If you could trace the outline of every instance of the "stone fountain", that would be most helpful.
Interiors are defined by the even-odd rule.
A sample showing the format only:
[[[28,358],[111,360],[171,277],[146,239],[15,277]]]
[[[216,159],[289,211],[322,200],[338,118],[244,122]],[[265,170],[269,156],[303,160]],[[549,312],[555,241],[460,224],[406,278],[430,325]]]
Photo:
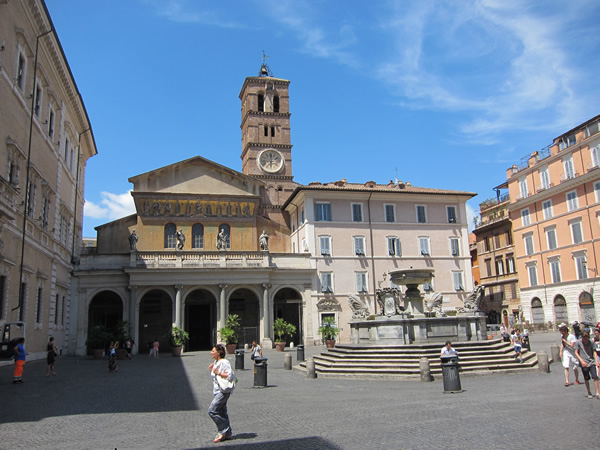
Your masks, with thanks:
[[[350,296],[349,301],[354,315],[350,323],[352,344],[383,345],[418,344],[451,341],[474,341],[487,340],[486,317],[479,307],[484,291],[483,286],[478,286],[464,301],[464,307],[459,310],[456,316],[449,317],[444,314],[441,307],[443,298],[440,293],[430,292],[423,296],[418,287],[431,282],[434,275],[434,269],[407,269],[389,272],[390,280],[397,286],[407,286],[403,296],[398,288],[391,287],[377,289],[376,294],[379,310],[375,316],[368,315],[368,306],[356,297]]]

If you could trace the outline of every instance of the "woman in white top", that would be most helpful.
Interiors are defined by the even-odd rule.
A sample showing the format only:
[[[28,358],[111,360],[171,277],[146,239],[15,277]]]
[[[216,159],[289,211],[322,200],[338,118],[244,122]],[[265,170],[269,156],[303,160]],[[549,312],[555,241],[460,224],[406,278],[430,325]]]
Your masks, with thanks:
[[[218,433],[213,442],[219,442],[232,439],[232,431],[227,411],[227,402],[231,394],[222,392],[217,381],[217,377],[221,377],[230,381],[234,380],[234,374],[229,362],[225,357],[225,347],[221,344],[217,344],[211,351],[211,356],[215,361],[208,366],[210,371],[213,383],[213,393],[214,397],[208,409],[208,414],[215,423],[218,429]]]

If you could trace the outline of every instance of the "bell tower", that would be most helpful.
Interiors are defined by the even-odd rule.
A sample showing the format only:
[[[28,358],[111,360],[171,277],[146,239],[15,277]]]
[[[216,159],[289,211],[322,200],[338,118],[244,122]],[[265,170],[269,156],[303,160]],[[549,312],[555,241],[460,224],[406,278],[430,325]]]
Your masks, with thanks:
[[[258,77],[246,77],[239,96],[241,101],[242,161],[242,170],[244,174],[283,183],[292,181],[292,168],[289,101],[289,80],[282,79],[273,77],[264,57]]]
[[[264,216],[285,226],[286,221],[280,208],[286,201],[297,185],[293,180],[292,169],[292,148],[290,132],[289,89],[290,80],[274,78],[265,60],[268,56],[264,55],[263,60],[258,76],[245,78],[239,97],[241,101],[242,161],[242,173],[265,181],[265,190],[262,194],[261,212]]]

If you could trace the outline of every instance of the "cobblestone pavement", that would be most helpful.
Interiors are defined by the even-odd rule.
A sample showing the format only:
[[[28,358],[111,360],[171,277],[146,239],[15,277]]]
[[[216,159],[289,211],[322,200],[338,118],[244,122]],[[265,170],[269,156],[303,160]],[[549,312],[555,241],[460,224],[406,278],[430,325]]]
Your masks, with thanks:
[[[553,363],[549,375],[536,372],[482,376],[461,377],[463,393],[443,394],[443,382],[439,378],[432,382],[340,379],[309,379],[299,371],[283,370],[283,354],[268,349],[268,388],[255,389],[253,370],[236,371],[240,383],[228,403],[235,440],[212,444],[216,429],[206,412],[212,397],[208,366],[210,357],[208,352],[187,353],[181,359],[165,354],[155,361],[139,355],[132,361],[119,361],[119,373],[109,375],[106,360],[96,361],[85,358],[59,358],[56,364],[57,377],[45,377],[45,361],[26,363],[23,384],[12,385],[12,367],[0,367],[0,448],[112,449],[141,448],[213,448],[310,449],[475,448],[581,448],[597,446],[600,400],[587,400],[584,385],[564,387],[563,368]],[[533,335],[531,339],[533,350],[546,350],[550,355],[550,344],[560,341],[557,333]],[[306,347],[307,355],[325,349]],[[245,365],[250,368],[251,362],[246,353]],[[296,364],[296,350],[292,360]]]

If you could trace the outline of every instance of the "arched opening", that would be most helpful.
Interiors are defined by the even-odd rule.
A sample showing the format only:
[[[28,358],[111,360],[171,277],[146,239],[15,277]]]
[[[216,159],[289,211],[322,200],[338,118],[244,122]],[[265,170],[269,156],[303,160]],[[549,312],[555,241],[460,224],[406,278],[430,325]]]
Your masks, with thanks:
[[[264,110],[264,95],[262,94],[258,94],[258,110],[259,112],[263,112]]]
[[[164,228],[164,248],[176,248],[176,225],[173,223],[167,223]]]
[[[202,289],[197,289],[190,293],[185,300],[185,323],[184,328],[189,333],[190,339],[185,351],[210,350],[213,345],[217,343],[217,306],[216,299],[213,294],[206,290]]]
[[[246,344],[251,345],[253,340],[259,341],[260,309],[259,299],[253,291],[245,288],[241,288],[234,291],[229,298],[229,314],[237,314],[240,319],[240,327],[241,327],[238,346],[242,347]]]
[[[566,303],[565,298],[561,295],[557,295],[554,300],[554,305],[555,325],[562,323],[568,324],[568,317]]]
[[[279,96],[277,95],[276,94],[273,98],[273,112],[278,113],[280,108],[279,100]]]
[[[534,298],[533,298],[531,303],[532,319],[532,323],[539,324],[543,324],[544,322],[544,313],[542,303],[540,299],[536,297]]]
[[[164,351],[168,350],[169,346],[168,340],[165,336],[171,327],[173,322],[172,311],[173,311],[171,298],[167,293],[161,290],[155,289],[145,294],[140,302],[139,313],[139,337],[138,348],[140,352],[144,350],[148,343],[152,343],[157,338],[160,345],[160,350]]]
[[[204,228],[202,224],[197,223],[192,226],[192,248],[202,249],[204,246]]]
[[[581,322],[587,322],[592,324],[596,324],[596,316],[594,308],[594,301],[592,296],[588,291],[583,291],[579,297],[579,302],[581,314]]]
[[[110,291],[102,291],[94,296],[89,306],[88,313],[88,333],[93,328],[97,326],[102,326],[107,330],[112,330],[123,319],[123,303],[120,296],[114,292]]]
[[[296,344],[304,344],[304,341],[302,325],[302,298],[299,292],[291,288],[283,288],[276,293],[273,306],[274,310],[273,315],[273,319],[283,318],[287,322],[293,324],[296,328],[296,333],[292,336],[287,336],[286,345],[293,341]]]

